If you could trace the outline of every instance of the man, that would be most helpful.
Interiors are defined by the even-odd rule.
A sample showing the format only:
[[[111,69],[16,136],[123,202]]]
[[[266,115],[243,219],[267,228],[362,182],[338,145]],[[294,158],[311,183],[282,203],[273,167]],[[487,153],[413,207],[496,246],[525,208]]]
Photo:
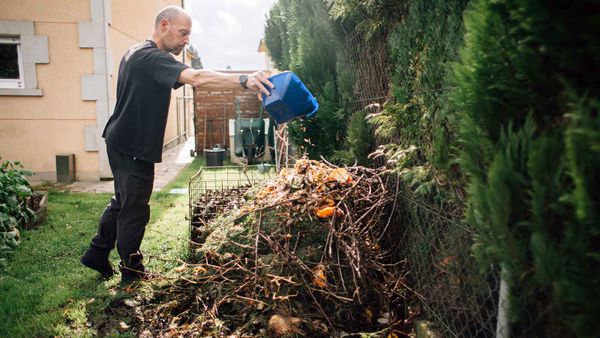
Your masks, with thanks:
[[[273,87],[262,71],[247,75],[222,73],[206,70],[195,70],[176,60],[171,54],[179,55],[189,40],[191,29],[191,18],[181,7],[169,6],[160,11],[156,17],[154,31],[149,39],[133,47],[123,56],[119,68],[116,107],[103,132],[107,147],[109,161],[114,178],[115,194],[101,216],[97,233],[92,240],[89,248],[81,259],[82,264],[97,271],[106,279],[115,273],[108,259],[110,251],[116,246],[121,259],[119,266],[122,276],[122,283],[128,284],[143,277],[145,272],[140,246],[150,214],[149,203],[154,181],[154,164],[161,161],[162,148],[170,100],[171,90],[187,84],[208,89],[216,87],[235,89],[241,87],[269,94],[265,86]]]

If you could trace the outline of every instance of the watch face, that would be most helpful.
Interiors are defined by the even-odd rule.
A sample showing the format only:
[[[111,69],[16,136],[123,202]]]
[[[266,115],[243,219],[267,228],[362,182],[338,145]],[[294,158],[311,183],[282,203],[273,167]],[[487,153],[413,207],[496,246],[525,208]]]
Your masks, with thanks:
[[[242,86],[242,87],[247,88],[247,84],[248,76],[246,75],[242,75],[239,77],[239,81]]]

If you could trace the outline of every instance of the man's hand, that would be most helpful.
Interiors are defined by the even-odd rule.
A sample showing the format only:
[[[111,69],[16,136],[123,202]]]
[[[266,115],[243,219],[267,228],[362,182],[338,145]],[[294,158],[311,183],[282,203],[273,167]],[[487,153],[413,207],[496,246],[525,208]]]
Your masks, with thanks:
[[[274,86],[268,79],[270,73],[263,71],[258,71],[248,75],[247,88],[254,90],[260,95],[262,92],[268,96],[270,95],[270,91],[265,87],[269,86],[273,90]]]

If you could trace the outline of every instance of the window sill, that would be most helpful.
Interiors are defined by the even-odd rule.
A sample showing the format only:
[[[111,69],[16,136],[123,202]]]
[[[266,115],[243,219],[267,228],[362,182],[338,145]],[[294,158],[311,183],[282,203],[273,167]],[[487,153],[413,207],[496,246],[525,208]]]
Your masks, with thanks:
[[[5,88],[0,88],[0,96],[43,96],[43,91],[40,89],[31,89],[27,88],[23,89]]]

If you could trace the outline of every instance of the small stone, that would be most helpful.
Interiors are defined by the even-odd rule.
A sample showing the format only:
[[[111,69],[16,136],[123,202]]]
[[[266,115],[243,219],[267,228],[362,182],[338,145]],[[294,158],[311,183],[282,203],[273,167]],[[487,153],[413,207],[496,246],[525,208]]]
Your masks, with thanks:
[[[150,338],[154,337],[150,331],[149,330],[145,330],[140,333],[139,338]]]
[[[120,322],[119,325],[119,330],[122,332],[128,331],[127,330],[131,327],[128,325],[124,322]]]
[[[132,299],[127,299],[123,301],[124,305],[128,306],[126,307],[133,308],[140,304],[139,303]]]
[[[295,317],[286,316],[278,315],[274,315],[269,319],[268,326],[269,330],[274,336],[278,337],[289,334],[298,332],[298,327],[302,320],[302,319]]]
[[[389,324],[390,320],[389,319],[390,316],[389,312],[384,312],[381,317],[377,319],[377,322],[381,324]]]

